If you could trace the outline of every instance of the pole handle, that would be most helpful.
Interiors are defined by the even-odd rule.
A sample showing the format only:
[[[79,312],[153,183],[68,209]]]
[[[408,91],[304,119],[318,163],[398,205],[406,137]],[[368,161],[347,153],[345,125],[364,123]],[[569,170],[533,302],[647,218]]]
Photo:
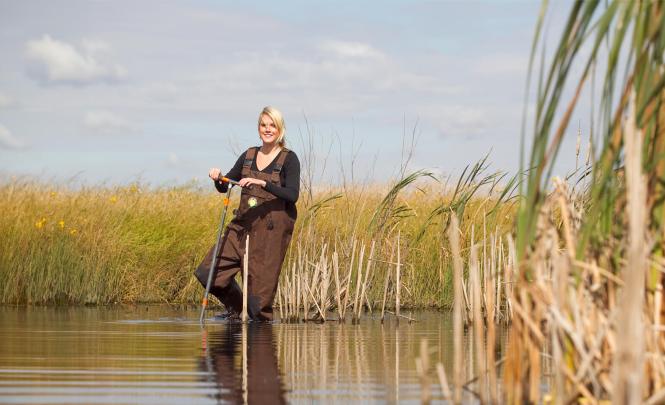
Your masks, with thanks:
[[[219,180],[219,181],[228,183],[232,185],[239,185],[239,182],[228,178],[226,177],[221,177]]]

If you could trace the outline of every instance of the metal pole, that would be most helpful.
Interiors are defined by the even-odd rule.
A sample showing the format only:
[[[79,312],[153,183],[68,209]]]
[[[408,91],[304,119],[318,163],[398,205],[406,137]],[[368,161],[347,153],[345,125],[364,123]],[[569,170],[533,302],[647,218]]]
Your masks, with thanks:
[[[204,294],[199,322],[203,325],[204,323],[204,317],[206,308],[208,304],[208,296],[212,285],[213,275],[214,275],[217,261],[217,257],[223,235],[223,231],[225,227],[225,221],[226,215],[230,201],[230,194],[233,185],[239,184],[235,181],[222,177],[221,181],[229,183],[227,192],[223,201],[224,206],[222,210],[220,226],[218,231],[216,244],[213,252],[213,256]]]

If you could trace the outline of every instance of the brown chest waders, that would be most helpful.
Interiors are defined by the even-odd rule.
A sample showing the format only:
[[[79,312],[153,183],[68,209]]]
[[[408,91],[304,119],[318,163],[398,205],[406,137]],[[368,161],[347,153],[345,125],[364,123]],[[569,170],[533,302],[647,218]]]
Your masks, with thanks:
[[[217,256],[214,281],[210,291],[214,295],[222,302],[229,312],[239,314],[242,309],[242,292],[234,277],[242,269],[245,246],[245,240],[248,234],[250,239],[248,271],[248,311],[251,318],[259,320],[273,320],[272,306],[282,265],[291,237],[295,221],[286,211],[286,201],[277,197],[256,185],[251,188],[243,188],[239,207],[235,212],[235,217],[227,227]],[[288,152],[285,148],[279,153],[271,174],[252,169],[258,148],[251,148],[247,150],[241,177],[254,177],[280,186],[280,173]],[[195,275],[201,283],[205,285],[213,258],[214,250],[213,246],[197,269]]]

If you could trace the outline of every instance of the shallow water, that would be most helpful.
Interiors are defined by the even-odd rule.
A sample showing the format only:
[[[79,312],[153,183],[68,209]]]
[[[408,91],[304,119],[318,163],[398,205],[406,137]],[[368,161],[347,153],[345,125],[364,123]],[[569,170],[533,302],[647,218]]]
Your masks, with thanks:
[[[414,312],[415,323],[388,321],[384,324],[369,315],[358,325],[329,322],[322,324],[248,324],[209,322],[201,329],[197,309],[162,306],[120,306],[87,308],[0,308],[0,403],[145,403],[172,404],[224,403],[399,402],[420,403],[421,385],[415,362],[423,337],[429,342],[431,363],[442,362],[450,380],[452,373],[452,317],[448,314],[437,312]],[[441,400],[440,386],[432,380],[431,388],[433,400]],[[465,363],[473,364],[471,350],[466,349]]]

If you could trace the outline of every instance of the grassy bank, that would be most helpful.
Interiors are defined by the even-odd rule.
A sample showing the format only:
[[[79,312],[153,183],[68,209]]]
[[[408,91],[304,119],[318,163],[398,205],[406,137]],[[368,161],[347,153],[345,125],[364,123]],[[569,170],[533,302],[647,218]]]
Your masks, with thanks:
[[[137,184],[126,187],[70,189],[36,182],[16,180],[0,185],[0,229],[4,230],[0,243],[0,304],[101,304],[121,302],[165,302],[198,303],[203,291],[191,274],[214,241],[221,205],[221,196],[209,187],[183,186],[171,188],[149,189]],[[496,189],[488,194],[489,184],[480,195],[477,187],[483,180],[466,174],[456,189],[447,189],[423,173],[417,174],[384,187],[373,186],[323,190],[302,196],[298,204],[299,216],[291,248],[284,268],[310,275],[316,270],[302,258],[320,254],[325,247],[329,259],[336,250],[340,267],[351,261],[352,245],[366,245],[368,258],[370,243],[375,242],[372,273],[362,279],[367,281],[366,301],[376,306],[384,290],[384,273],[389,270],[388,257],[399,232],[402,267],[401,302],[407,306],[446,306],[451,303],[450,276],[450,257],[443,236],[449,210],[463,211],[463,238],[468,245],[472,227],[479,236],[482,228],[507,232],[512,226],[514,211],[511,204],[495,204],[501,193]],[[484,180],[489,183],[498,177],[490,176]]]

